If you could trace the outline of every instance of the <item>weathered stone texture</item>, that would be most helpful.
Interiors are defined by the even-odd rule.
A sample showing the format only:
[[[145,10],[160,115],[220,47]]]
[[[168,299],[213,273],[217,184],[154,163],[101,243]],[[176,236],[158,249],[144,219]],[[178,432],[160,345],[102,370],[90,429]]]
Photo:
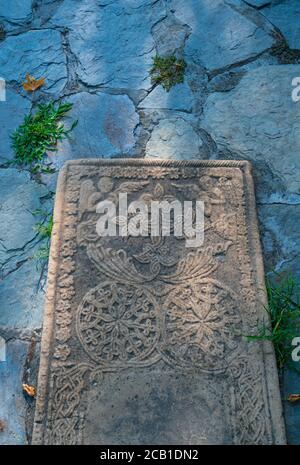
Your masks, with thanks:
[[[68,163],[61,173],[58,185],[43,335],[41,360],[33,442],[39,444],[265,444],[284,443],[285,439],[276,367],[272,345],[266,343],[245,341],[243,334],[254,334],[265,319],[263,269],[255,212],[254,194],[249,164],[245,162],[161,162],[124,159],[116,162],[89,160]],[[112,199],[117,203],[120,192],[128,194],[128,200],[158,201],[169,200],[203,200],[205,204],[205,237],[202,246],[186,248],[186,237],[151,237],[149,230],[147,237],[100,237],[96,231],[98,201]]]
[[[238,158],[244,158],[259,162],[263,160],[268,164],[272,172],[281,179],[287,191],[291,194],[300,194],[300,181],[299,177],[300,163],[299,153],[300,147],[300,107],[292,99],[292,79],[300,74],[300,65],[290,65],[288,66],[268,66],[249,71],[241,80],[235,89],[228,93],[215,93],[209,96],[205,105],[201,126],[210,134],[221,150],[228,150]]]
[[[9,168],[1,170],[1,179],[0,190],[1,194],[0,207],[0,221],[1,225],[0,242],[0,326],[14,328],[35,328],[41,326],[42,318],[41,307],[44,301],[44,296],[39,287],[41,272],[38,268],[38,262],[33,258],[37,249],[38,235],[34,229],[37,219],[34,215],[34,211],[41,208],[41,198],[47,194],[47,190],[42,186],[31,181],[28,173]]]
[[[23,197],[6,215],[0,199],[2,224],[0,238],[2,310],[0,321],[7,328],[35,328],[42,323],[43,295],[36,292],[41,277],[36,261],[30,259],[39,245],[34,237],[32,209],[50,207],[51,195],[55,190],[57,173],[40,175],[44,187],[39,190],[33,176],[3,169],[14,155],[10,145],[10,134],[21,122],[24,116],[40,102],[50,99],[70,101],[74,104],[70,117],[79,120],[78,126],[48,159],[59,169],[67,159],[98,157],[143,156],[181,159],[248,159],[253,161],[266,268],[268,272],[274,268],[278,271],[289,269],[299,277],[300,246],[297,233],[299,221],[299,104],[291,100],[292,78],[300,76],[299,33],[299,0],[100,0],[15,0],[0,3],[0,76],[6,80],[7,102],[0,102],[0,192],[11,192],[11,202],[16,188],[15,199]],[[149,73],[155,53],[162,55],[176,54],[186,60],[185,81],[166,93],[161,86],[152,86]],[[286,408],[287,438],[292,443],[300,443],[300,418],[297,408]],[[20,85],[27,73],[46,77],[45,86],[33,95],[26,94]],[[286,376],[284,388],[288,393],[289,382]],[[295,377],[291,378],[290,390],[294,389]],[[0,412],[7,407],[1,398]],[[16,408],[11,417],[18,417]],[[25,229],[20,228],[19,216]]]
[[[16,82],[20,86],[24,79],[26,74],[29,73],[37,77],[43,76],[47,78],[44,89],[52,93],[60,93],[63,89],[67,81],[66,57],[63,50],[61,32],[54,30],[47,29],[43,30],[35,30],[27,32],[14,36],[8,36],[1,45],[0,62],[1,75],[8,81]]]
[[[7,89],[6,94],[6,102],[0,102],[0,131],[1,135],[0,154],[0,163],[6,162],[14,157],[14,153],[11,146],[11,135],[16,128],[22,123],[25,114],[26,114],[30,111],[31,105],[30,101],[16,93]]]
[[[185,0],[169,0],[170,6],[177,19],[183,23],[188,25],[191,31],[185,45],[185,55],[195,62],[203,65],[210,70],[220,69],[235,63],[245,61],[257,55],[271,47],[273,43],[272,36],[255,24],[232,7],[231,2],[225,2],[222,0],[192,0],[187,3]],[[243,1],[238,3],[243,5]]]
[[[263,242],[266,262],[268,270],[274,270],[278,272],[286,270],[292,272],[300,281],[300,262],[299,258],[300,240],[299,230],[300,218],[300,205],[287,205],[274,203],[274,205],[261,205],[259,211],[259,216],[263,231]]]
[[[155,53],[155,47],[154,40],[151,34],[151,27],[166,15],[162,2],[131,0],[125,2],[119,1],[114,2],[106,1],[99,3],[94,1],[86,0],[79,5],[76,0],[65,0],[52,19],[51,24],[70,28],[70,46],[78,61],[78,74],[81,80],[90,85],[105,85],[110,87],[146,89],[150,88],[149,69],[152,62],[151,58]]]
[[[85,92],[69,96],[67,101],[73,104],[72,115],[72,121],[78,120],[78,124],[68,138],[58,143],[58,150],[57,154],[50,153],[49,156],[56,166],[61,167],[67,159],[72,159],[89,157],[91,156],[108,158],[123,154],[130,154],[133,150],[136,141],[135,132],[139,122],[139,117],[131,100],[125,95],[111,95],[103,93],[92,94]],[[66,117],[66,126],[69,126],[69,121]]]
[[[262,12],[272,24],[274,24],[281,32],[287,41],[288,45],[291,49],[300,49],[300,25],[299,21],[300,13],[300,4],[298,0],[290,0],[279,3],[273,3],[262,10]]]
[[[199,130],[197,130],[195,122],[190,121],[183,115],[179,115],[161,120],[158,125],[154,127],[149,140],[146,146],[146,157],[153,158],[173,159],[182,160],[202,158],[207,158],[207,154],[205,150],[205,145],[200,134]]]
[[[139,104],[139,108],[144,109],[159,109],[182,110],[191,112],[195,103],[195,99],[192,92],[187,83],[175,85],[168,93],[160,86],[155,87]]]
[[[32,0],[15,0],[11,1],[2,1],[0,5],[0,17],[10,21],[23,21],[29,19],[31,15],[32,11]]]
[[[23,370],[26,359],[28,347],[28,342],[17,340],[12,340],[6,343],[6,361],[0,363],[1,395],[0,393],[1,407],[1,411],[0,418],[3,425],[3,431],[0,432],[0,445],[17,445],[27,444],[27,440],[25,432],[26,402],[22,392]]]

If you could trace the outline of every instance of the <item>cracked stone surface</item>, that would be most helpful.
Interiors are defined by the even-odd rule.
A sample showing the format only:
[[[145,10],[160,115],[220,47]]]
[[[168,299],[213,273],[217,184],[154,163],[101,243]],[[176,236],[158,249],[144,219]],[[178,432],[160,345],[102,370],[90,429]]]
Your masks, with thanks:
[[[39,288],[39,282],[41,277],[41,273],[37,267],[36,259],[29,258],[6,277],[0,284],[0,291],[1,295],[0,302],[1,306],[0,327],[10,327],[14,329],[25,328],[35,329],[41,327],[42,321],[42,312],[44,301],[44,294]]]
[[[206,148],[199,132],[192,123],[180,115],[172,118],[162,119],[156,127],[153,130],[150,138],[146,146],[146,157],[153,158],[162,158],[167,159],[174,158],[179,160],[201,158],[207,158],[205,151]]]
[[[71,101],[74,105],[66,124],[75,119],[80,121],[68,140],[59,143],[57,153],[47,154],[57,170],[65,160],[90,157],[155,157],[183,159],[245,159],[253,162],[260,225],[266,272],[290,270],[300,278],[299,208],[300,204],[300,112],[300,103],[291,101],[292,79],[300,75],[300,56],[299,1],[257,0],[46,0],[14,0],[0,5],[0,44],[0,74],[6,81],[7,101],[0,103],[0,301],[0,330],[12,340],[9,370],[0,363],[11,398],[7,430],[0,434],[0,443],[25,443],[30,437],[32,418],[28,420],[25,431],[21,394],[17,385],[26,366],[24,353],[29,350],[30,334],[41,328],[44,298],[44,275],[33,257],[43,242],[35,233],[34,225],[37,221],[30,212],[35,209],[51,210],[58,172],[38,176],[12,168],[7,162],[13,158],[9,135],[21,122],[24,116],[40,102],[51,99]],[[184,83],[176,86],[168,93],[160,86],[152,86],[149,72],[155,53],[162,55],[174,54],[185,59],[187,65]],[[288,441],[300,445],[300,407],[285,404]],[[34,95],[27,95],[20,86],[27,73],[46,77],[46,85]],[[298,388],[300,378],[286,372],[283,381],[284,396]],[[4,399],[0,393],[0,419],[7,416],[8,393]]]
[[[265,252],[265,258],[268,270],[274,269],[279,272],[288,268],[300,281],[300,269],[299,265],[300,259],[300,237],[299,233],[300,215],[300,204],[294,205],[275,204],[273,205],[262,205],[259,211],[260,221],[263,227],[262,240]]]
[[[267,5],[271,3],[271,0],[248,0],[245,2],[252,6],[259,8],[260,8]]]
[[[203,112],[202,127],[210,134],[221,150],[229,150],[239,158],[247,158],[255,162],[263,159],[269,166],[272,172],[280,178],[285,188],[286,192],[298,197],[300,193],[300,180],[299,176],[300,164],[299,152],[300,148],[300,106],[295,104],[291,97],[291,83],[294,76],[300,75],[300,66],[296,65],[288,66],[267,66],[254,70],[249,71],[241,80],[235,89],[228,93],[214,93],[208,97]]]
[[[32,0],[15,0],[13,1],[5,2],[1,2],[0,7],[0,18],[11,21],[22,21],[29,19],[31,15],[32,11]]]
[[[132,102],[127,95],[111,95],[103,93],[93,94],[84,92],[70,96],[67,101],[73,103],[72,118],[78,120],[78,124],[70,136],[58,144],[58,155],[49,154],[50,159],[54,161],[55,165],[61,167],[66,160],[74,158],[101,157],[112,157],[123,154],[128,155],[133,150],[135,143],[135,130],[139,122],[139,117]]]
[[[0,236],[0,327],[27,328],[40,327],[42,320],[41,306],[44,300],[44,294],[40,291],[38,286],[41,273],[38,269],[36,260],[32,259],[37,248],[38,238],[34,226],[38,222],[33,212],[42,207],[41,199],[48,193],[43,185],[31,181],[29,174],[12,168],[1,170],[0,199],[0,221],[1,225]]]
[[[0,443],[9,445],[20,444],[28,444],[31,434],[30,429],[30,424],[34,409],[34,400],[25,395],[22,391],[22,384],[26,383],[33,386],[36,382],[39,353],[38,335],[30,330],[30,335],[20,332],[12,334],[4,333],[0,328],[0,335],[6,336],[6,363],[0,363],[0,379],[5,381],[1,385],[1,405],[0,418],[3,424]]]
[[[187,3],[185,0],[170,0],[170,7],[174,11],[176,18],[183,23],[188,25],[190,29],[190,34],[185,46],[185,54],[192,60],[203,65],[210,70],[220,69],[237,62],[241,62],[251,58],[261,53],[271,47],[273,43],[272,37],[263,28],[259,28],[251,21],[247,17],[242,15],[231,6],[231,2],[225,2],[222,0],[213,0],[208,2],[207,0],[192,0]]]
[[[290,48],[293,49],[300,49],[300,25],[299,21],[300,13],[300,4],[298,0],[290,0],[279,3],[280,4],[273,3],[265,8],[263,9],[263,13],[269,21],[277,27],[282,33],[287,41]]]
[[[13,81],[19,83],[23,81],[26,73],[29,73],[35,76],[47,76],[47,82],[45,88],[46,91],[59,94],[63,89],[67,81],[67,76],[66,57],[62,45],[61,32],[54,30],[37,30],[25,32],[19,35],[13,36],[8,36],[5,41],[1,44],[0,63],[1,73],[7,81]]]
[[[28,343],[21,340],[13,340],[6,343],[6,363],[0,363],[0,374],[1,380],[6,380],[1,382],[1,410],[0,417],[4,424],[4,429],[1,435],[1,444],[27,444],[25,422],[27,406],[22,392],[23,370],[27,357]]]
[[[78,64],[77,72],[80,79],[88,85],[104,85],[112,87],[146,89],[150,87],[149,68],[152,62],[151,58],[155,50],[154,40],[151,34],[151,27],[161,19],[165,17],[165,9],[162,1],[127,0],[114,2],[110,1],[99,2],[86,0],[79,6],[77,0],[65,0],[52,19],[51,24],[68,27],[70,31],[69,37],[71,50],[76,55]]]
[[[160,86],[155,87],[153,91],[151,91],[147,97],[140,102],[139,108],[144,109],[158,109],[180,110],[188,112],[192,111],[195,100],[192,92],[189,86],[186,83],[174,85],[168,93]]]
[[[25,114],[26,114],[30,111],[31,105],[30,101],[23,97],[19,94],[9,89],[6,92],[6,102],[0,102],[0,131],[1,135],[0,156],[0,163],[6,162],[8,160],[14,158],[14,153],[11,146],[11,139],[10,137],[12,133],[22,122]]]
[[[1,227],[0,240],[3,247],[7,254],[24,248],[26,243],[32,241],[35,235],[33,228],[36,222],[33,212],[40,207],[40,199],[47,194],[47,190],[42,185],[31,181],[29,173],[12,168],[2,170],[1,174],[0,197],[0,217]]]

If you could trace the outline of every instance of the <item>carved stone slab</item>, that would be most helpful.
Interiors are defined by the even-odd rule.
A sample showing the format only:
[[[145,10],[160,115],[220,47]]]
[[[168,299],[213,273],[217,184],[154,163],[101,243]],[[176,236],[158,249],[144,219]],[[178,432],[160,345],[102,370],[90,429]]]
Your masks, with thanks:
[[[249,342],[245,335],[255,334],[266,317],[265,304],[264,273],[257,224],[251,168],[247,161],[192,161],[188,162],[129,160],[80,160],[68,162],[60,174],[57,190],[49,272],[33,440],[35,444],[270,444],[285,442],[285,437],[275,360],[272,346],[264,342]],[[205,243],[199,248],[186,248],[184,239],[172,236],[167,238],[135,237],[98,237],[96,223],[99,217],[95,207],[101,200],[116,199],[119,192],[126,192],[129,200],[203,200],[205,207]]]

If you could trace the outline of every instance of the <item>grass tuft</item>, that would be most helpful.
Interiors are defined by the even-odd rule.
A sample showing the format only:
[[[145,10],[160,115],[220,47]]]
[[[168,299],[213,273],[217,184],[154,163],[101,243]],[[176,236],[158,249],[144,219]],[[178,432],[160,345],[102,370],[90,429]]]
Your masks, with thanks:
[[[41,210],[37,210],[32,214],[37,215],[42,217],[41,221],[37,222],[34,229],[39,235],[41,239],[45,241],[44,245],[39,248],[35,254],[33,258],[37,259],[39,261],[43,262],[48,260],[50,251],[50,247],[51,237],[53,226],[53,215],[51,212],[50,214]]]
[[[184,59],[177,59],[174,55],[163,57],[157,55],[151,59],[154,61],[152,67],[150,71],[151,79],[152,84],[160,84],[168,92],[170,91],[171,87],[177,84],[184,82],[184,74],[186,66]]]
[[[266,309],[269,315],[271,323],[270,328],[266,325],[261,326],[258,330],[258,334],[253,336],[247,336],[247,340],[267,340],[272,342],[274,346],[278,367],[281,371],[284,365],[297,371],[292,360],[292,352],[294,348],[292,344],[293,339],[300,336],[300,307],[299,292],[297,288],[296,281],[294,277],[290,275],[283,275],[275,273],[275,280],[266,279],[266,285],[268,300],[268,306]]]
[[[23,122],[15,131],[12,135],[12,146],[15,153],[15,163],[25,166],[30,166],[33,170],[40,166],[47,151],[55,151],[57,142],[66,137],[73,130],[78,121],[74,121],[69,130],[59,121],[72,109],[72,103],[60,103],[56,105],[53,101],[46,104],[39,104],[35,113],[31,113],[25,117]]]

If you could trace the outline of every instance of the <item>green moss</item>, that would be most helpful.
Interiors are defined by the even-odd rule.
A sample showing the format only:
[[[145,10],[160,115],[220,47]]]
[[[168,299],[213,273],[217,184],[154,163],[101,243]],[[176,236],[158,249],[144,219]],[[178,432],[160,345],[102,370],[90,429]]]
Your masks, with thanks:
[[[157,55],[151,59],[153,59],[153,64],[150,72],[152,84],[160,84],[168,92],[170,91],[171,87],[177,84],[184,82],[184,74],[186,66],[184,59],[177,59],[174,55],[162,57]]]
[[[38,249],[33,258],[34,258],[41,262],[47,262],[49,257],[51,238],[53,226],[53,213],[48,213],[42,210],[37,210],[32,213],[41,218],[36,224],[34,228],[40,237],[44,244]]]

